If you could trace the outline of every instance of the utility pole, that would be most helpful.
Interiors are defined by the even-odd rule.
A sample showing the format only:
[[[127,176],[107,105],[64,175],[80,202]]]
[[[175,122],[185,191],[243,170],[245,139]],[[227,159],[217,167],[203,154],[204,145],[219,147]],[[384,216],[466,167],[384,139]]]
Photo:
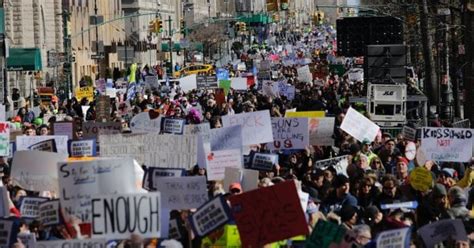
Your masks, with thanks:
[[[465,38],[464,44],[466,45],[466,61],[467,63],[464,67],[464,86],[465,90],[464,99],[464,118],[470,120],[471,124],[474,123],[474,84],[474,25],[474,4],[472,0],[464,0],[464,11],[463,15],[464,19],[464,23],[466,26],[465,32],[466,32],[464,36]]]
[[[63,65],[63,72],[66,84],[65,91],[66,89],[66,97],[64,98],[71,98],[72,96],[73,91],[72,82],[72,64],[73,60],[72,55],[71,38],[71,34],[69,34],[68,26],[70,15],[69,11],[65,8],[64,8],[62,12],[63,24],[63,38],[64,36],[63,43],[65,56],[66,60],[64,64]]]
[[[3,93],[3,102],[6,106],[7,103],[8,91],[8,87],[7,68],[6,70],[7,64],[6,62],[7,58],[7,49],[8,49],[6,41],[7,41],[5,33],[5,27],[3,26],[1,27],[0,28],[1,32],[0,34],[1,38],[0,41],[2,42],[1,47],[0,65],[2,69],[2,73]],[[1,0],[0,1],[1,13],[0,18],[2,18],[1,22],[5,23],[5,17],[4,13],[5,5],[5,1]],[[8,109],[5,110],[8,111]]]
[[[100,78],[101,76],[100,64],[101,62],[101,55],[99,51],[99,44],[98,25],[98,13],[97,0],[95,0],[94,8],[95,20],[96,29],[95,27],[96,48],[96,54],[97,58],[96,60],[97,66],[97,70],[98,78],[96,78],[96,80]]]
[[[172,21],[171,16],[170,14],[168,17],[167,23],[168,21],[169,35],[169,44],[170,62],[170,68],[171,76],[173,76],[174,69],[173,62],[173,49],[172,44],[173,46],[172,37],[173,37],[172,24],[171,25]]]

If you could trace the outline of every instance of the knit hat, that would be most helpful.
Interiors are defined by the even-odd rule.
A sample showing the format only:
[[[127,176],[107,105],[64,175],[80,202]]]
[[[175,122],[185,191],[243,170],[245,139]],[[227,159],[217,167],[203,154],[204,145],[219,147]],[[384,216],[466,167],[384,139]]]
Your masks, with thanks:
[[[404,157],[398,157],[398,158],[397,162],[400,163],[400,162],[405,164],[406,165],[410,164],[409,163],[409,161]]]
[[[433,188],[432,193],[433,198],[437,198],[442,197],[447,195],[447,193],[446,189],[444,185],[439,183],[436,183]]]
[[[349,220],[356,214],[357,210],[356,208],[351,205],[344,205],[340,211],[341,221],[344,222]]]
[[[368,207],[367,207],[364,213],[365,214],[365,218],[370,222],[373,222],[377,216],[380,212],[380,210],[375,206],[370,206]]]

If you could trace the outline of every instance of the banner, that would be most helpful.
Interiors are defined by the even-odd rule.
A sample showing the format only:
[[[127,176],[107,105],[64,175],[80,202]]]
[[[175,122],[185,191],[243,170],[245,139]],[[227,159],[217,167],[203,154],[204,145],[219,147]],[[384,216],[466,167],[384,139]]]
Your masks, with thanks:
[[[73,139],[74,129],[74,123],[72,122],[54,122],[52,128],[54,135],[62,135],[67,136],[69,140]]]
[[[176,168],[191,169],[197,162],[197,137],[185,135],[160,135],[157,133],[147,133],[149,134],[115,135],[100,135],[101,141],[100,156],[107,157],[130,157],[135,159],[139,164],[154,167]]]
[[[305,149],[309,145],[308,128],[308,122],[306,118],[289,118],[273,117],[271,119],[272,125],[272,129],[274,141],[267,144],[270,149]]]
[[[189,217],[192,228],[194,232],[197,236],[203,237],[220,227],[226,223],[231,219],[230,213],[229,206],[226,201],[222,196],[218,196],[213,199],[200,207],[196,212]]]
[[[362,142],[366,139],[372,142],[375,138],[380,129],[380,127],[352,108],[349,108],[344,118],[340,128],[352,136],[359,141]]]
[[[10,126],[8,122],[0,122],[0,156],[8,156],[9,154],[10,133]]]
[[[461,219],[442,219],[444,220],[439,220],[433,223],[428,224],[418,229],[417,233],[422,239],[426,247],[433,247],[441,242],[449,239],[452,240],[469,240],[463,223]]]
[[[57,152],[57,150],[56,143],[54,139],[50,139],[48,140],[42,141],[29,147],[30,150],[40,151],[49,152]]]
[[[348,157],[346,154],[345,156],[341,156],[333,158],[322,160],[316,161],[314,164],[315,167],[324,170],[329,167],[333,167],[336,170],[337,174],[342,174],[348,176],[347,173],[348,161]]]
[[[50,226],[59,224],[61,222],[60,215],[60,207],[59,200],[57,199],[55,200],[45,201],[39,204],[38,208],[39,212],[39,219],[43,226]]]
[[[92,216],[90,215],[91,207],[91,200],[93,195],[100,194],[132,193],[136,192],[135,181],[135,174],[133,160],[129,158],[100,159],[99,160],[64,163],[58,165],[59,169],[59,177],[60,197],[61,205],[67,214],[75,216],[84,221],[90,221]]]
[[[325,116],[325,112],[323,111],[298,111],[300,112],[292,111],[286,111],[285,114],[285,118],[324,118]]]
[[[472,155],[472,144],[473,140],[472,129],[450,128],[422,127],[421,148],[426,156],[427,160],[454,162],[470,162]]]
[[[99,136],[99,132],[101,134],[116,134],[121,133],[121,127],[122,129],[121,123],[117,122],[99,122],[87,121],[89,122],[84,122],[82,126],[83,134],[83,138],[86,139],[95,139],[97,140]]]
[[[48,241],[37,241],[36,244],[36,248],[51,248],[82,247],[87,247],[102,248],[106,247],[106,240],[105,238],[103,239],[80,239],[82,240],[76,239],[70,240]]]
[[[334,138],[333,138],[335,123],[335,117],[327,117],[325,118],[308,118],[309,138],[309,142],[311,145],[328,146],[334,146]]]
[[[185,176],[186,172],[186,170],[182,169],[166,168],[150,167],[146,167],[144,170],[145,172],[143,180],[143,188],[150,191],[154,191],[158,190],[155,187],[156,183],[155,180],[160,180],[161,177],[178,177]]]
[[[278,162],[278,156],[277,154],[273,154],[255,153],[253,156],[252,162],[250,166],[250,170],[251,169],[262,171],[271,171],[273,170],[273,166]]]
[[[189,177],[161,177],[154,181],[155,185],[153,186],[161,193],[162,203],[163,207],[167,209],[181,210],[197,208],[199,207],[208,201],[207,185],[206,176],[191,176]]]
[[[10,247],[10,240],[12,233],[13,221],[5,220],[0,220],[0,247]]]
[[[270,187],[266,187],[232,196],[230,200],[232,208],[232,213],[238,228],[242,243],[242,247],[261,247],[266,244],[300,235],[304,235],[308,234],[308,229],[304,213],[303,213],[297,191],[294,181],[287,181]]]
[[[256,144],[273,142],[272,126],[271,121],[270,114],[269,110],[268,110],[254,112],[244,113],[233,115],[228,115],[222,116],[222,122],[224,127],[228,127],[238,125],[242,125],[242,131],[243,145],[249,145]]]
[[[21,151],[30,150],[30,147],[44,141],[54,139],[57,150],[57,152],[63,154],[68,155],[68,144],[67,146],[68,137],[66,136],[47,135],[45,136],[17,136],[16,139],[16,147],[17,151]]]
[[[159,192],[152,193],[132,194],[122,194],[97,196],[91,197],[92,213],[92,238],[105,238],[109,240],[118,239],[129,239],[131,234],[135,233],[139,235],[143,238],[156,238],[160,237],[161,227],[160,223],[161,219],[161,197]]]
[[[53,191],[58,192],[58,180],[57,163],[66,161],[68,156],[65,154],[37,151],[16,151],[13,157],[11,173],[12,179],[24,189],[34,191]]]
[[[48,200],[47,198],[39,197],[24,197],[19,201],[21,202],[20,207],[21,218],[30,218],[34,219],[38,217],[39,217],[39,204]]]
[[[153,110],[149,110],[148,112],[142,112],[136,115],[131,119],[130,124],[130,128],[133,133],[150,132],[158,132],[158,134],[161,130],[161,117],[159,117],[160,113]]]
[[[163,133],[176,134],[183,134],[186,120],[184,119],[180,119],[170,118],[166,117],[161,119],[161,129]]]
[[[96,156],[96,140],[94,139],[85,139],[83,140],[79,140],[69,141],[69,153],[71,157],[91,157]]]
[[[411,141],[415,141],[416,139],[416,131],[418,131],[414,128],[409,127],[407,126],[403,126],[402,130],[402,134],[404,138],[405,139]]]
[[[87,87],[83,87],[76,89],[75,94],[76,97],[79,102],[84,98],[87,98],[89,102],[92,102],[94,99],[94,88],[91,86]]]

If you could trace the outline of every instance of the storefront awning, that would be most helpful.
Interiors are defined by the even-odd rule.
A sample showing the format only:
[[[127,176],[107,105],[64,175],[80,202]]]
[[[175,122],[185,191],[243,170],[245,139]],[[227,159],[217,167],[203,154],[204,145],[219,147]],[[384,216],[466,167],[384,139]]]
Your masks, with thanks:
[[[7,59],[7,67],[6,65],[8,71],[38,71],[42,70],[42,66],[41,53],[39,48],[9,48],[9,56]]]

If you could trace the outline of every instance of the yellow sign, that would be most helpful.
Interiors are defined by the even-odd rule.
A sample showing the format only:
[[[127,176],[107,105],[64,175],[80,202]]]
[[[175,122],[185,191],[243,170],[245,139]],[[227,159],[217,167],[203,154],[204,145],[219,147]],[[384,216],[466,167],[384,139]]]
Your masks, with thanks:
[[[431,188],[433,182],[433,178],[431,172],[429,171],[424,167],[416,167],[410,174],[410,178],[409,176],[410,185],[415,189],[424,192]]]
[[[304,111],[300,112],[286,112],[285,117],[288,118],[312,118],[317,117],[321,118],[325,117],[325,112],[323,111]]]
[[[69,157],[68,160],[68,162],[83,161],[92,161],[96,159],[93,157]]]
[[[94,99],[94,88],[92,87],[83,87],[76,89],[75,95],[78,101],[80,101],[84,98],[86,98],[90,101],[93,101]]]

